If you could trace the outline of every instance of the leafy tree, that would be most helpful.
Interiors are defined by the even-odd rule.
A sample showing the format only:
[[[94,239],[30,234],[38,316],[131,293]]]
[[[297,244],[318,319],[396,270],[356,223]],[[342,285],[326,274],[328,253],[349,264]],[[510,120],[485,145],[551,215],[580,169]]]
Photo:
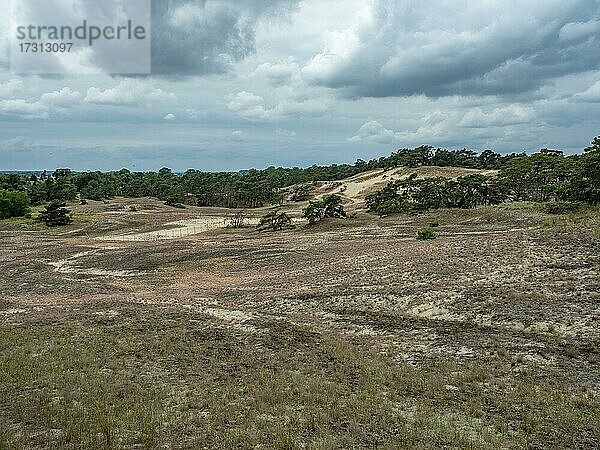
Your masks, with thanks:
[[[585,153],[600,153],[600,136],[596,136],[593,140],[590,146],[586,147],[584,150]]]
[[[318,222],[326,218],[342,218],[346,216],[342,203],[342,198],[337,195],[333,194],[324,197],[322,200],[309,202],[309,206],[303,210],[303,216],[308,219],[309,223],[313,223]]]
[[[555,200],[562,196],[573,170],[573,160],[564,157],[562,151],[556,150],[542,149],[541,151],[529,156],[523,156],[510,160],[500,171],[499,178],[509,192],[511,199],[519,201],[520,200],[547,201],[553,199]]]
[[[261,218],[257,228],[260,231],[281,231],[285,229],[293,228],[292,221],[290,217],[284,212],[279,212],[278,209],[267,214]]]
[[[16,174],[0,174],[0,189],[4,190],[17,191],[22,191],[26,190],[27,186],[27,182],[26,178],[20,175]]]
[[[312,189],[310,185],[303,185],[296,187],[293,191],[291,197],[290,195],[290,200],[294,202],[300,202],[308,200],[310,196]]]
[[[5,219],[15,217],[20,217],[27,216],[30,212],[30,200],[27,193],[18,191],[0,190],[0,219]]]
[[[445,208],[474,208],[480,205],[496,204],[502,202],[505,198],[502,186],[490,178],[481,174],[476,174],[460,177],[456,180],[440,177],[434,177],[418,179],[415,173],[407,178],[390,183],[384,188],[366,197],[366,205],[369,210],[383,216],[394,213],[415,213],[432,209]]]
[[[585,148],[585,154],[581,155],[576,161],[572,176],[565,190],[565,198],[571,200],[579,201],[591,204],[600,204],[600,136],[593,139],[591,146]]]
[[[47,226],[52,227],[68,225],[72,222],[72,218],[70,216],[71,211],[67,209],[65,203],[57,200],[56,200],[49,203],[36,219],[37,221],[45,223]]]
[[[58,179],[67,177],[73,173],[71,169],[65,168],[59,168],[54,171],[52,175],[54,178],[58,180]]]

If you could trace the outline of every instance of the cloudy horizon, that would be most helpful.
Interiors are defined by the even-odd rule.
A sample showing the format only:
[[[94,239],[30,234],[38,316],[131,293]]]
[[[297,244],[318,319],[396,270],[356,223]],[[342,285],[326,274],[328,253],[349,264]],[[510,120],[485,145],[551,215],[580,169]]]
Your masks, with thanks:
[[[592,0],[529,0],[468,2],[463,0],[424,2],[404,0],[242,0],[235,2],[208,0],[154,0],[152,9],[152,76],[131,78],[106,75],[71,75],[60,77],[18,76],[9,72],[9,18],[0,17],[0,170],[50,169],[67,166],[75,170],[156,170],[167,165],[174,170],[237,170],[255,167],[346,163],[378,157],[400,148],[427,145],[449,148],[490,149],[503,153],[559,148],[569,154],[582,151],[600,131],[600,2]],[[59,0],[76,4],[83,0]]]

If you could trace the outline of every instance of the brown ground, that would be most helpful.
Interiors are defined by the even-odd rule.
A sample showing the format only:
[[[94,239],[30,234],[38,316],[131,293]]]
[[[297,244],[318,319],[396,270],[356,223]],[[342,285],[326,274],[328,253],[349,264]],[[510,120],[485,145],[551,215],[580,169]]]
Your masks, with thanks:
[[[598,218],[551,217],[528,205],[437,212],[418,216],[398,216],[380,219],[358,210],[356,217],[278,233],[260,233],[250,228],[235,230],[220,229],[178,239],[153,241],[102,241],[96,237],[158,229],[167,223],[201,215],[226,216],[231,212],[218,209],[170,209],[151,199],[114,201],[75,207],[77,223],[65,229],[49,230],[22,221],[3,223],[0,233],[0,339],[7,350],[0,350],[0,395],[27,395],[36,383],[49,399],[67,397],[59,370],[54,387],[38,381],[24,382],[3,373],[27,341],[37,353],[45,352],[38,336],[61,336],[62,344],[84,339],[121,349],[111,356],[96,348],[81,350],[93,366],[98,360],[127,377],[130,369],[149,371],[171,394],[160,394],[179,407],[190,403],[179,396],[194,395],[193,380],[205,373],[218,378],[211,370],[230,363],[228,377],[247,376],[285,354],[296,372],[325,363],[321,354],[328,347],[350,346],[347,351],[369,356],[365,367],[380,359],[388,371],[413,370],[437,377],[431,392],[443,392],[444,403],[430,403],[441,394],[406,394],[416,409],[426,404],[444,415],[443,425],[457,435],[446,439],[420,434],[412,441],[402,441],[389,425],[344,424],[328,416],[329,428],[305,430],[281,444],[280,428],[266,432],[262,422],[278,421],[276,411],[250,407],[255,434],[217,443],[227,433],[214,422],[208,431],[198,431],[197,416],[177,415],[178,426],[192,427],[139,443],[139,448],[194,448],[222,446],[277,448],[344,448],[377,445],[387,448],[412,447],[421,441],[423,448],[470,445],[475,448],[589,446],[598,444],[598,400],[600,387],[600,241],[596,230],[585,225]],[[24,405],[1,399],[0,447],[57,445],[75,449],[85,435],[89,446],[136,448],[116,423],[113,437],[101,428],[95,437],[70,430],[51,409],[43,419],[28,419]],[[522,388],[581,401],[570,431],[557,429],[563,419],[532,416],[531,423],[511,409],[522,400],[523,408],[557,409],[556,404],[509,397]],[[242,355],[211,358],[192,370],[186,349],[156,350],[172,340],[202,343],[204,352]],[[432,221],[440,222],[438,239],[417,242],[415,232]],[[344,378],[337,398],[347,399],[364,388]],[[411,430],[419,429],[404,412],[398,416]],[[487,410],[488,392],[502,405]],[[174,376],[186,390],[170,386]],[[200,408],[210,417],[214,404]],[[465,406],[471,396],[483,403]],[[362,439],[360,429],[375,433]],[[560,405],[573,409],[564,398]]]

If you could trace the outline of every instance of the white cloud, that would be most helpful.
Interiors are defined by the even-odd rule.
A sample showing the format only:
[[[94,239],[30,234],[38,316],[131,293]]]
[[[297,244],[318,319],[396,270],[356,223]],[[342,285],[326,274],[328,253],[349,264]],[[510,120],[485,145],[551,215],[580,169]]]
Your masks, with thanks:
[[[489,112],[485,112],[479,107],[471,109],[465,113],[462,119],[459,123],[459,126],[467,128],[476,128],[499,127],[529,123],[535,119],[535,112],[533,108],[529,107],[525,107],[515,104],[504,107],[496,108]]]
[[[119,84],[112,88],[104,90],[94,87],[89,88],[86,96],[85,101],[89,103],[104,105],[123,106],[140,106],[160,101],[172,100],[176,100],[175,94],[166,92],[161,89],[153,87],[151,83],[146,81],[130,79],[123,79]]]
[[[584,91],[574,95],[572,100],[575,102],[590,103],[596,103],[600,102],[600,81],[594,82],[594,84]]]
[[[21,136],[15,136],[17,137],[0,142],[0,149],[7,151],[17,151],[29,149],[35,145],[35,140],[29,137]]]
[[[11,97],[21,89],[23,85],[23,81],[19,79],[11,79],[3,83],[0,83],[0,97],[4,98]]]
[[[587,22],[573,22],[565,24],[561,29],[559,33],[559,38],[563,41],[575,41],[585,39],[596,35],[600,30],[600,20],[595,19]]]
[[[39,102],[28,102],[23,99],[14,99],[10,100],[0,100],[0,114],[5,115],[12,115],[28,119],[47,119],[49,115],[47,106]]]
[[[244,140],[244,136],[242,131],[240,130],[234,130],[231,135],[231,139],[236,142],[243,142]]]
[[[163,119],[166,121],[173,121],[177,119],[176,115],[172,113],[169,113],[165,115]]]
[[[294,137],[298,134],[295,131],[286,129],[277,129],[275,132],[276,135],[281,137],[285,137],[289,138]]]
[[[328,108],[326,104],[319,100],[310,99],[302,100],[281,100],[274,106],[270,108],[265,106],[264,99],[260,96],[250,92],[243,91],[234,95],[228,96],[228,101],[227,107],[232,111],[236,112],[239,116],[250,120],[263,121],[275,121],[290,118],[313,117],[318,117],[324,114]]]
[[[356,135],[349,139],[351,142],[369,141],[381,144],[392,144],[401,140],[401,134],[386,128],[380,123],[378,121],[372,120],[362,125],[356,134]]]
[[[73,91],[70,87],[65,87],[60,90],[42,94],[40,100],[42,103],[59,107],[67,107],[79,103],[82,97],[81,93],[77,91]]]
[[[299,75],[300,70],[298,63],[291,61],[281,61],[277,63],[266,62],[258,66],[252,75],[261,78],[268,80],[266,81],[273,86],[278,87],[286,85],[291,82],[293,77]]]

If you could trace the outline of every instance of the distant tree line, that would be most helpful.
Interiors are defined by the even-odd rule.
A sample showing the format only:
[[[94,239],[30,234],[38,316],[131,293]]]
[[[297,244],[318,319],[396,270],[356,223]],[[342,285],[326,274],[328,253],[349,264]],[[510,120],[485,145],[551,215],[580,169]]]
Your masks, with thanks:
[[[413,178],[392,184],[369,198],[369,206],[374,212],[414,210],[451,206],[468,207],[508,200],[530,200],[566,199],[594,203],[599,202],[598,163],[600,147],[600,136],[588,147],[583,155],[565,156],[560,151],[544,150],[529,156],[524,153],[503,155],[487,150],[480,153],[468,150],[449,150],[424,146],[401,149],[387,156],[367,161],[357,160],[355,164],[285,168],[270,167],[262,170],[250,170],[242,172],[204,172],[192,169],[180,175],[167,168],[154,172],[132,172],[126,169],[105,173],[100,171],[77,173],[69,169],[57,169],[51,175],[45,172],[40,175],[0,174],[0,190],[5,198],[12,196],[8,192],[26,193],[26,201],[33,205],[70,201],[77,199],[103,200],[118,196],[129,197],[154,197],[173,205],[214,206],[236,208],[253,208],[282,202],[284,195],[283,188],[294,185],[300,185],[291,195],[298,201],[309,199],[311,182],[340,180],[369,170],[402,166],[449,166],[480,169],[500,169],[500,175],[495,178],[474,175],[457,180],[437,179],[426,181]],[[24,197],[17,201],[23,203]]]
[[[600,204],[600,136],[580,155],[566,156],[561,151],[544,149],[532,155],[520,154],[506,159],[500,167],[498,175],[493,177],[477,174],[460,177],[455,180],[443,177],[417,178],[416,173],[407,178],[391,182],[384,188],[368,196],[366,200],[368,210],[383,216],[394,213],[411,213],[441,208],[471,208],[505,202],[526,200],[540,202],[554,201],[577,202],[592,204]]]

